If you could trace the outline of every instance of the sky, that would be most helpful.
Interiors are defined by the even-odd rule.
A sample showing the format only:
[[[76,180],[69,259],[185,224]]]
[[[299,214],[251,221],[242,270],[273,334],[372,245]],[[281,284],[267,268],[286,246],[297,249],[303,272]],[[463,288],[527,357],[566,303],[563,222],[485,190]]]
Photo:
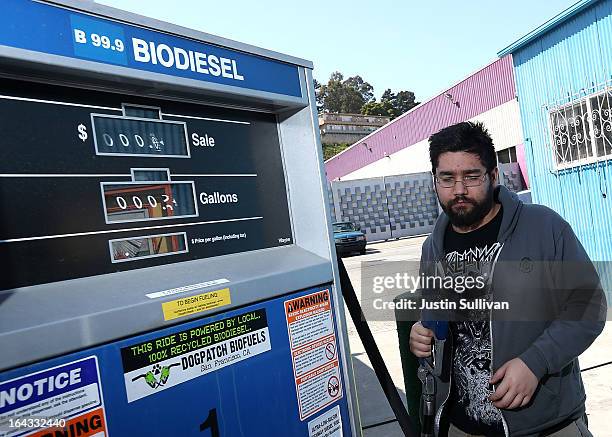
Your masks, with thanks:
[[[434,2],[407,0],[312,0],[305,2],[282,0],[231,0],[221,1],[199,0],[97,0],[97,2],[190,28],[309,60],[314,63],[313,77],[324,84],[332,72],[339,71],[346,77],[359,75],[372,85],[377,100],[387,87],[396,92],[409,89],[415,93],[417,101],[426,101],[496,59],[499,51],[573,4],[577,0],[515,0],[508,2],[485,0],[439,0]]]

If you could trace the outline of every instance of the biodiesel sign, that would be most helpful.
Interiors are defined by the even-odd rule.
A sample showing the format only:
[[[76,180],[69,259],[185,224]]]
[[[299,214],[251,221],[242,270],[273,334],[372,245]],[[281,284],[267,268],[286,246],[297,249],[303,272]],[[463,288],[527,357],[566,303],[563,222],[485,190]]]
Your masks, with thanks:
[[[93,16],[29,0],[2,0],[3,12],[0,18],[0,45],[67,57],[126,67],[133,69],[158,73],[219,84],[297,97],[302,97],[297,66],[193,40]]]
[[[271,346],[265,308],[243,313],[211,323],[122,348],[121,352],[128,403],[153,394],[159,391],[182,383],[270,350]]]

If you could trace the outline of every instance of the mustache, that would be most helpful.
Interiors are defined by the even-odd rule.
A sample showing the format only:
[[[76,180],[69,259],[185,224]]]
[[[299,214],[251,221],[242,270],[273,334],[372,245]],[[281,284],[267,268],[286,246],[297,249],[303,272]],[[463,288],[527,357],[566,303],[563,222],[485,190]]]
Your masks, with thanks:
[[[456,197],[448,202],[449,207],[459,203],[459,201],[461,201],[465,203],[469,203],[475,205],[476,205],[476,202],[471,199],[468,198],[463,196],[460,196]]]

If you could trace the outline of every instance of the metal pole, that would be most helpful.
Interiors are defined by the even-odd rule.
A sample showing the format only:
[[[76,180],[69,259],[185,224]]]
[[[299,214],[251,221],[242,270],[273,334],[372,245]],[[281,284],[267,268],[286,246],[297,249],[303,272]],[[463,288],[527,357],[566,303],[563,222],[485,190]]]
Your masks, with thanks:
[[[337,260],[343,297],[356,328],[379,382],[405,436],[410,437],[418,437],[415,426],[404,406],[387,368],[363,313],[353,287],[342,259],[339,256]]]

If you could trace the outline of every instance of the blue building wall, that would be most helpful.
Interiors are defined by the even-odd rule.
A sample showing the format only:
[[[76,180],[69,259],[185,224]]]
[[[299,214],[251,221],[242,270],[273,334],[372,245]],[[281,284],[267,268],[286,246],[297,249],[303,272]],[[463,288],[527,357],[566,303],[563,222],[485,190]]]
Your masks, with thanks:
[[[559,107],[569,102],[579,100],[594,92],[607,90],[612,94],[612,0],[580,2],[585,6],[578,12],[542,31],[532,39],[512,50],[517,91],[524,134],[529,176],[531,181],[533,201],[550,207],[562,215],[571,225],[593,260],[612,262],[612,155],[598,161],[565,169],[555,168],[549,118],[549,111],[552,105]],[[600,265],[603,274],[609,275],[609,266]],[[612,290],[608,281],[608,299],[611,303]]]

